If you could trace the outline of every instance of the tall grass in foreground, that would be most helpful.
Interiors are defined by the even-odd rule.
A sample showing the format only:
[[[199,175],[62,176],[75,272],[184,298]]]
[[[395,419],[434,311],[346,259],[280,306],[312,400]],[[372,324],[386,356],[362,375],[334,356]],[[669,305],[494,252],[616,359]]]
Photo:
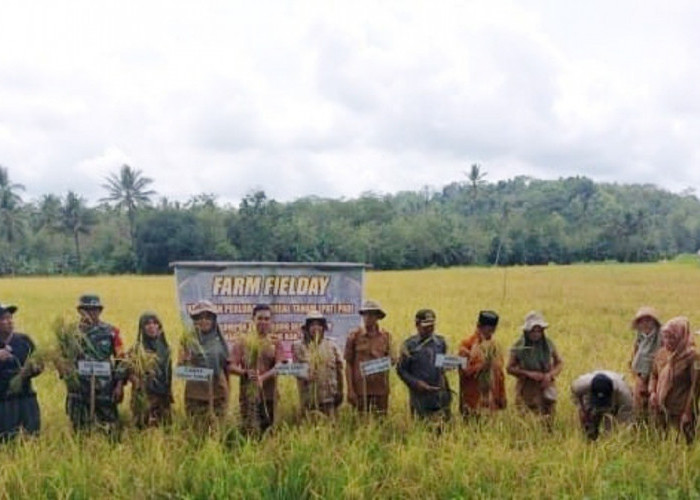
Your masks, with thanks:
[[[665,318],[687,313],[695,330],[700,324],[700,269],[691,265],[662,264],[625,266],[609,265],[496,269],[464,269],[368,273],[367,296],[380,300],[389,314],[383,323],[399,342],[411,333],[414,310],[427,306],[437,310],[438,330],[446,336],[454,352],[459,341],[472,332],[478,310],[491,307],[502,315],[496,338],[505,349],[517,338],[524,314],[531,309],[541,309],[551,325],[550,334],[564,359],[565,369],[558,382],[560,397],[553,433],[546,433],[534,418],[521,418],[512,406],[496,416],[465,424],[456,417],[440,435],[408,417],[407,392],[393,373],[390,415],[384,421],[362,420],[344,406],[337,421],[299,422],[296,384],[289,378],[281,380],[278,424],[274,432],[260,440],[244,438],[237,430],[237,383],[233,384],[229,417],[222,427],[205,436],[191,431],[182,414],[182,383],[176,382],[176,418],[172,428],[138,431],[128,426],[117,444],[99,435],[73,437],[64,410],[65,387],[50,367],[35,381],[44,418],[41,438],[0,446],[0,497],[109,498],[177,497],[186,498],[364,498],[378,496],[391,498],[492,497],[691,498],[700,496],[700,444],[689,447],[645,429],[619,431],[592,444],[583,441],[568,393],[568,383],[578,374],[600,367],[625,372],[633,338],[628,322],[640,304],[654,304]],[[0,279],[0,300],[18,303],[17,328],[31,334],[40,348],[53,342],[52,319],[74,309],[77,296],[88,289],[100,293],[106,305],[104,319],[121,327],[127,344],[133,344],[141,311],[158,310],[168,333],[180,330],[172,278],[122,278]],[[513,380],[508,377],[509,404],[513,398]],[[122,404],[122,418],[128,422],[128,404]],[[457,387],[456,374],[449,375],[453,389]]]

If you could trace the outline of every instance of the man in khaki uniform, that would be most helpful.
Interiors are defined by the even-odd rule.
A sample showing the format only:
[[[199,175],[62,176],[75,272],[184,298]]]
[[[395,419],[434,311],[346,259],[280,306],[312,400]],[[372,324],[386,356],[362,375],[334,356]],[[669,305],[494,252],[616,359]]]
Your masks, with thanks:
[[[270,338],[273,324],[271,307],[267,304],[258,304],[253,309],[252,317],[255,330],[244,335],[234,344],[232,351],[232,358],[230,368],[232,373],[240,377],[239,404],[241,419],[241,426],[244,432],[252,434],[262,434],[274,424],[276,404],[278,398],[277,391],[276,363],[284,361],[284,355],[281,343]]]
[[[377,414],[386,414],[388,407],[389,385],[389,371],[378,373],[362,377],[361,363],[389,356],[393,365],[397,361],[393,352],[391,334],[379,326],[379,321],[387,315],[378,303],[370,300],[364,302],[359,312],[362,317],[363,325],[349,332],[346,342],[344,355],[346,362],[346,379],[348,387],[347,401],[361,412],[371,412]]]

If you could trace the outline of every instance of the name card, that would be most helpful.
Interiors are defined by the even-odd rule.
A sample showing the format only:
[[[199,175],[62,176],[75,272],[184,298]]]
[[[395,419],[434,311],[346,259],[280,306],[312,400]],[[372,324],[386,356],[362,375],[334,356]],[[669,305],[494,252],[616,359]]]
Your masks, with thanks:
[[[88,361],[82,360],[78,362],[78,374],[84,376],[111,377],[111,366],[110,362]]]
[[[308,377],[309,369],[309,363],[278,363],[275,368],[276,374],[282,376],[288,376],[301,377],[305,378]]]
[[[378,373],[386,372],[391,369],[391,361],[390,357],[383,357],[375,359],[366,361],[360,363],[360,369],[362,376],[367,376]]]
[[[183,379],[190,381],[208,381],[212,378],[213,374],[213,369],[207,368],[188,366],[177,366],[175,370],[175,377]]]
[[[454,369],[459,368],[466,369],[467,363],[467,358],[453,355],[437,354],[435,361],[435,366],[439,368],[448,369]]]

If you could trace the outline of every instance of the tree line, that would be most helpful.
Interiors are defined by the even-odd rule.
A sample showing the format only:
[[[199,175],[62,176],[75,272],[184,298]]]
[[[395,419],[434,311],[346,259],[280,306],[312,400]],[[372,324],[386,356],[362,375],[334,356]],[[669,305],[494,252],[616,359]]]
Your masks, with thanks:
[[[152,180],[126,164],[105,179],[103,198],[91,207],[78,193],[44,194],[39,200],[23,200],[24,186],[12,182],[7,168],[0,166],[0,274],[115,273],[167,273],[169,262],[179,260],[348,261],[365,262],[381,270],[463,265],[520,265],[614,260],[624,262],[653,261],[700,249],[700,201],[691,191],[675,194],[652,185],[597,183],[585,177],[540,180],[524,176],[489,183],[481,166],[474,163],[464,177],[437,190],[428,188],[391,194],[366,193],[355,199],[330,199],[311,196],[288,202],[277,202],[260,190],[249,193],[237,206],[221,205],[213,194],[199,193],[184,203],[157,196]]]

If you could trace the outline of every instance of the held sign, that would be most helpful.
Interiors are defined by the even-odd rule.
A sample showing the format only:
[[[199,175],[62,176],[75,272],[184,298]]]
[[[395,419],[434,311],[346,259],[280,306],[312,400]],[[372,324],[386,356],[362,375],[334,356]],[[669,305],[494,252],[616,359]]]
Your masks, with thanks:
[[[110,362],[88,361],[80,360],[82,361],[78,361],[78,371],[79,375],[86,376],[109,377],[111,376],[111,366]]]
[[[439,368],[448,369],[454,369],[459,368],[466,369],[467,363],[467,359],[464,357],[452,355],[438,354],[437,353],[435,361],[435,366]]]
[[[362,376],[366,377],[373,374],[385,372],[389,371],[391,368],[391,361],[390,357],[384,357],[366,361],[360,363],[360,369]]]
[[[212,378],[213,374],[213,369],[207,368],[188,366],[177,366],[175,370],[175,376],[182,379],[190,381],[208,381]]]
[[[275,367],[276,374],[282,376],[289,376],[300,377],[304,378],[308,377],[309,369],[309,363],[278,363]]]

